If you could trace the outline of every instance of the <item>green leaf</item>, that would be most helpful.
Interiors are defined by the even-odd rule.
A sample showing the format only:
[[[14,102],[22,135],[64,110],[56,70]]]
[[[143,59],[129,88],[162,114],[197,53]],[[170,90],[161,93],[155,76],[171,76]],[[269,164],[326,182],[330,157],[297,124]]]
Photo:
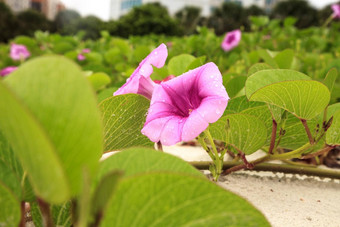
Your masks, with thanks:
[[[57,158],[55,149],[49,140],[44,131],[32,115],[14,96],[8,88],[0,81],[0,94],[1,98],[0,105],[0,127],[20,161],[24,169],[27,171],[33,186],[37,195],[49,202],[61,202],[69,197],[69,191],[62,167]],[[37,151],[39,151],[39,155],[37,155]],[[52,178],[54,182],[50,182]]]
[[[151,173],[127,178],[121,182],[112,198],[110,199],[108,208],[100,226],[128,226],[132,227],[171,226],[222,226],[237,226],[250,226],[255,223],[259,226],[270,226],[264,216],[244,199],[232,193],[221,188],[205,179],[176,174],[164,173]]]
[[[267,64],[263,63],[259,63],[255,64],[249,68],[248,73],[248,77],[253,74],[259,71],[270,69],[272,69],[272,67]]]
[[[135,94],[128,94],[124,95],[120,95],[111,97],[105,100],[99,104],[99,108],[103,114],[104,130],[104,150],[109,151],[121,149],[139,145],[152,147],[154,143],[149,140],[146,136],[142,135],[141,130],[144,124],[146,115],[150,104],[150,101],[143,96]]]
[[[252,94],[261,88],[265,87],[274,83],[285,81],[296,80],[310,80],[310,77],[309,77],[304,74],[293,70],[283,69],[272,69],[270,70],[265,70],[259,71],[249,76],[246,82],[245,87],[246,91],[246,95],[249,99]]]
[[[247,77],[245,76],[237,76],[233,78],[226,83],[226,89],[228,92],[229,97],[233,98],[234,97],[244,88],[245,83],[247,79]]]
[[[99,218],[103,213],[105,209],[109,199],[111,197],[115,190],[119,180],[120,180],[123,174],[119,171],[112,171],[107,174],[101,178],[99,183],[96,188],[92,198],[91,207],[91,213],[95,218]]]
[[[196,68],[201,66],[205,63],[206,59],[206,56],[202,56],[195,59],[195,60],[191,62],[189,66],[187,67],[185,71],[188,71]]]
[[[291,68],[291,67],[293,63],[294,55],[294,51],[291,49],[287,49],[277,54],[274,58],[279,68],[283,69],[287,69]]]
[[[97,102],[99,103],[105,99],[112,97],[113,93],[119,89],[116,87],[110,87],[108,88],[107,88],[99,92],[99,94],[97,96],[98,100]]]
[[[239,113],[247,109],[255,107],[262,106],[266,105],[266,104],[262,102],[248,101],[247,97],[245,96],[239,96],[241,97],[236,97],[229,100],[226,110],[224,113],[224,115],[236,113]]]
[[[264,26],[268,24],[269,22],[269,17],[267,16],[250,16],[250,20],[252,24],[254,24],[259,27],[262,26]]]
[[[203,176],[199,171],[189,164],[178,158],[169,154],[160,152],[152,149],[144,148],[130,148],[130,149],[117,153],[113,155],[101,162],[100,168],[98,174],[97,181],[102,178],[106,174],[114,170],[120,170],[124,172],[124,176],[130,176],[146,172],[160,171],[173,172],[183,173],[193,175],[198,177]]]
[[[0,225],[3,226],[15,227],[19,225],[20,219],[21,218],[20,203],[18,200],[10,190],[2,184],[1,180],[0,183],[0,205],[1,209],[0,216]]]
[[[88,79],[91,83],[95,91],[102,89],[111,82],[111,80],[109,76],[106,73],[100,72],[96,73],[94,73],[86,78],[88,78]]]
[[[332,124],[326,133],[326,143],[329,145],[340,145],[340,111],[336,111],[338,112],[334,113],[333,118]]]
[[[250,154],[256,151],[262,147],[265,143],[267,138],[267,129],[263,121],[254,116],[245,114],[231,114],[221,118],[216,122],[210,125],[210,131],[214,139],[220,140],[232,145],[242,151],[246,154]],[[226,126],[229,121],[229,127],[230,127],[227,134]]]
[[[168,70],[170,75],[173,75],[178,76],[184,73],[189,66],[195,59],[195,57],[191,55],[187,54],[181,54],[170,59],[169,63],[168,64]]]
[[[338,72],[336,68],[333,68],[329,70],[323,82],[328,88],[330,92],[332,92],[335,82],[338,76]]]
[[[19,179],[17,177],[8,164],[0,160],[0,182],[2,182],[5,186],[9,188],[17,198],[21,200],[22,198],[21,188]]]
[[[260,89],[254,93],[252,95],[249,99],[255,101],[260,101],[275,105],[290,112],[294,115],[301,119],[306,119],[308,120],[314,118],[324,110],[328,104],[330,99],[330,95],[329,91],[327,87],[321,83],[317,81],[305,80],[299,80],[295,81],[285,81],[274,84],[269,85]]]
[[[57,202],[65,202],[65,189],[58,187],[65,187],[65,182],[59,182],[53,176],[48,176],[48,172],[58,171],[58,175],[57,179],[63,177],[63,181],[67,180],[67,185],[70,187],[71,195],[75,195],[79,193],[82,182],[81,178],[84,167],[92,174],[96,171],[99,159],[102,153],[102,131],[100,115],[97,106],[95,97],[92,89],[79,67],[71,61],[63,57],[50,56],[37,58],[24,64],[9,77],[5,81],[21,99],[39,122],[39,133],[45,135],[39,135],[41,141],[49,141],[50,149],[45,146],[47,150],[52,152],[54,157],[43,157],[44,149],[37,143],[30,146],[30,156],[21,159],[25,159],[25,163],[29,162],[32,169],[27,174],[47,175],[43,178],[32,180],[33,188],[37,188],[35,184],[39,184],[44,192],[48,188],[54,192],[50,198],[43,198],[47,201],[52,202],[52,197],[64,197]],[[27,135],[33,133],[23,126],[22,131],[27,131]],[[18,156],[28,152],[22,148]],[[14,140],[25,141],[25,140],[31,137]],[[56,164],[50,163],[50,159],[55,160]],[[60,165],[65,173],[60,173]]]
[[[56,227],[57,226],[70,227],[72,226],[71,207],[71,202],[69,201],[66,202],[60,205],[53,205],[51,206],[51,210],[53,221]]]
[[[276,62],[272,56],[270,55],[269,51],[264,49],[260,49],[259,51],[258,49],[258,53],[261,58],[269,65],[274,68],[277,68],[278,66]]]

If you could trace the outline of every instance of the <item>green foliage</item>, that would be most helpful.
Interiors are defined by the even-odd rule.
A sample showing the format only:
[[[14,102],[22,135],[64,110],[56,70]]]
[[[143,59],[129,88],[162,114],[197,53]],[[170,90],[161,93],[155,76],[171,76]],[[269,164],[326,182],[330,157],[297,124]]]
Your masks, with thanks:
[[[6,83],[22,101],[29,110],[19,107],[19,101],[8,114],[17,109],[25,118],[21,117],[22,121],[22,127],[26,128],[31,127],[30,131],[22,130],[21,134],[13,134],[10,142],[14,150],[25,164],[24,169],[31,168],[28,174],[31,180],[35,179],[32,187],[41,192],[43,198],[56,191],[56,198],[47,198],[55,202],[64,201],[68,196],[76,194],[80,189],[80,177],[84,167],[93,174],[97,165],[97,161],[101,154],[101,147],[102,139],[99,112],[95,109],[96,103],[92,90],[78,67],[68,60],[61,57],[44,57],[32,61],[24,65],[5,81]],[[34,164],[30,162],[35,155],[38,146],[42,151],[40,164]],[[47,184],[51,187],[46,187],[46,181],[53,178],[55,184]],[[54,171],[39,171],[39,169],[50,167]],[[48,162],[44,161],[43,155],[45,151]],[[73,141],[77,141],[77,147],[75,147]],[[80,130],[85,134],[75,133]],[[26,135],[26,139],[18,139]],[[39,122],[39,128],[35,122]],[[22,140],[22,144],[16,142]],[[67,180],[63,177],[67,174]],[[34,135],[31,131],[36,131]]]
[[[129,177],[123,180],[118,187],[116,192],[109,202],[104,219],[101,226],[177,226],[192,225],[217,226],[221,224],[232,226],[247,226],[256,223],[262,226],[270,226],[266,219],[245,200],[235,196],[233,193],[226,191],[204,179],[176,174],[177,173],[156,173],[158,172]],[[207,209],[207,207],[213,207],[213,209]]]
[[[267,130],[264,122],[260,120],[256,117],[251,115],[245,114],[231,114],[223,117],[219,119],[216,123],[212,124],[210,130],[212,134],[213,138],[223,141],[232,146],[236,149],[245,153],[246,154],[250,154],[256,151],[262,147],[265,143],[267,138]]]
[[[195,59],[195,57],[191,55],[185,54],[184,54],[171,58],[168,64],[168,71],[170,75],[173,75],[178,76],[184,73],[185,72],[187,72],[187,68],[190,68],[191,63],[193,63]]]
[[[1,225],[5,226],[9,226],[13,227],[18,225],[20,221],[20,204],[18,200],[13,193],[13,192],[0,182],[0,206],[2,207],[2,211],[0,213],[0,221]]]
[[[141,130],[144,124],[150,101],[144,97],[139,95],[133,94],[114,96],[104,100],[98,105],[101,111],[103,116],[104,128],[104,151],[110,151],[141,145],[150,147],[154,145],[148,138],[141,134]]]

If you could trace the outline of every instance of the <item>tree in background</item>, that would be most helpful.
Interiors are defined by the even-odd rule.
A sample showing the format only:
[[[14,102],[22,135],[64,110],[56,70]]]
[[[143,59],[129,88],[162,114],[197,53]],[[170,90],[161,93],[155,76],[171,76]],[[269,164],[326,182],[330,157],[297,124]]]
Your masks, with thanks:
[[[303,0],[289,0],[287,1],[283,1],[278,3],[274,8],[272,12],[272,17],[280,19],[283,19],[289,16],[292,16],[298,19],[297,23],[294,25],[298,28],[305,28],[318,25],[318,12],[315,8],[311,7],[307,1]]]
[[[17,33],[13,30],[16,28],[17,28],[17,22],[16,17],[15,17],[10,9],[5,3],[1,2],[0,3],[0,42],[6,42],[10,39],[14,37],[16,34]]]
[[[34,10],[27,10],[21,12],[17,15],[18,23],[18,33],[22,35],[24,35],[33,36],[33,35],[36,30],[49,31],[53,31],[53,22],[49,21],[43,14]]]
[[[76,20],[80,18],[81,18],[81,16],[77,11],[73,10],[63,10],[59,12],[58,12],[56,16],[54,22],[55,20],[56,31],[61,33],[65,28],[65,26],[70,24]]]
[[[201,8],[190,6],[186,6],[175,14],[175,16],[179,22],[179,23],[183,30],[185,35],[192,34],[195,32],[196,28],[200,21],[201,17]]]
[[[85,32],[84,33],[84,39],[92,39],[94,40],[100,37],[100,31],[103,30],[104,26],[103,27],[104,24],[98,17],[94,16],[86,16],[88,17],[81,18],[71,21],[71,23],[67,25],[66,24],[64,30],[63,28],[63,33],[67,35],[73,35],[81,31]]]
[[[143,5],[139,7],[134,7],[130,12],[123,16],[115,23],[108,23],[109,27],[110,34],[118,36],[127,37],[130,35],[140,35],[155,34],[174,35],[178,35],[183,34],[177,22],[172,18],[170,16],[166,8],[158,3],[148,3]]]

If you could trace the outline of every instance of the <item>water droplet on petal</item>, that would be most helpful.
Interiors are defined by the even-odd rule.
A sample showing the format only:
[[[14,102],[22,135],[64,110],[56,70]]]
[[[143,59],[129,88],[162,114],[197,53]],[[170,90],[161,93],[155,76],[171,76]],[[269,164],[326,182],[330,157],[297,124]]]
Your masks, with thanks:
[[[183,122],[183,119],[180,119],[179,121],[180,123]]]
[[[216,109],[216,114],[220,114],[221,113],[219,109]]]
[[[153,53],[156,55],[159,53],[156,51]]]

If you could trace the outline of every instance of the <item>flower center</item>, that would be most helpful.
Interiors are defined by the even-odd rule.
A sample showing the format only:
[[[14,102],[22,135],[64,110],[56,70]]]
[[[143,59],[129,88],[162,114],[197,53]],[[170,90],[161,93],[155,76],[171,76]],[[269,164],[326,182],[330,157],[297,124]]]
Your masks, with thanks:
[[[233,42],[235,39],[235,35],[234,34],[230,35],[227,39],[227,43],[229,43],[229,44]]]

